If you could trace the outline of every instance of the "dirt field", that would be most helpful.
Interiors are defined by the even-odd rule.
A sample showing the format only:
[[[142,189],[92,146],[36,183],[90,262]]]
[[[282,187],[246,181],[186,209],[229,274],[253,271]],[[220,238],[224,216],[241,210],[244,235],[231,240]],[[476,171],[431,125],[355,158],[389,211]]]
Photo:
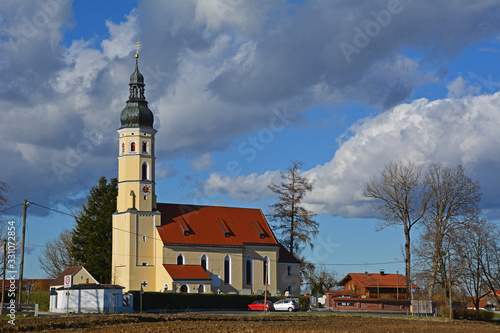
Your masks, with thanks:
[[[0,327],[0,332],[137,332],[265,332],[411,332],[470,332],[500,332],[500,325],[480,322],[462,321],[449,321],[442,319],[408,318],[397,318],[339,315],[312,315],[308,314],[300,315],[273,314],[269,315],[258,314],[246,315],[202,315],[192,314],[170,315],[148,315],[124,314],[120,315],[105,315],[50,318],[47,317],[16,319],[16,326],[9,325],[6,320],[2,320]]]

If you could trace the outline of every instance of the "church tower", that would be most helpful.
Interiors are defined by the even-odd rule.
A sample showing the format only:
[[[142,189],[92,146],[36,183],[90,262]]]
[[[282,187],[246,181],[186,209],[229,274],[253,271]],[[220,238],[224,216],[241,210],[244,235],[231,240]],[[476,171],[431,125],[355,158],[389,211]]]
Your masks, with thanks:
[[[154,117],[145,98],[145,90],[144,77],[139,71],[138,62],[139,55],[137,51],[136,56],[135,70],[130,77],[130,95],[120,116],[121,126],[118,130],[119,139],[118,162],[118,187],[117,210],[113,217],[113,248],[112,269],[113,283],[124,286],[128,290],[139,290],[142,283],[147,282],[149,289],[155,288],[155,266],[161,265],[161,260],[156,262],[157,257],[161,257],[161,253],[156,254],[159,247],[159,238],[155,227],[161,226],[161,216],[157,209],[155,190],[155,138],[156,131],[153,127]]]

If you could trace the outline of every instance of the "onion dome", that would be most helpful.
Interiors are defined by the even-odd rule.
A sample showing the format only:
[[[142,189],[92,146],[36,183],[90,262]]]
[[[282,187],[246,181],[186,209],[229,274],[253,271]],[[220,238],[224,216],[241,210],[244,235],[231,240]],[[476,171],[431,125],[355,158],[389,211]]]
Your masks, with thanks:
[[[126,106],[121,113],[120,119],[121,123],[121,128],[153,128],[154,117],[152,112],[148,107],[148,102],[146,101],[144,93],[145,89],[144,78],[138,68],[138,54],[136,54],[136,64],[134,73],[130,77],[130,93],[129,98],[126,103]]]

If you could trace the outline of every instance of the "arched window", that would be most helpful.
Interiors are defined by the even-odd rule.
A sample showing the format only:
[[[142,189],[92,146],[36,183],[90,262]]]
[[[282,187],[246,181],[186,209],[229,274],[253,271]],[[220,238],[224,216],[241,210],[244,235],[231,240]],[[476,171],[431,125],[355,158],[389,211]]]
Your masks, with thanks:
[[[200,284],[198,287],[198,293],[203,293],[205,292],[205,288],[203,284]]]
[[[231,259],[229,255],[226,255],[224,259],[224,284],[231,284]]]
[[[263,284],[266,285],[266,284],[269,285],[270,278],[269,277],[269,260],[268,256],[265,256],[263,259]]]
[[[122,143],[121,146],[121,154],[125,154],[125,143]]]
[[[251,256],[249,254],[246,259],[245,267],[245,271],[246,275],[245,276],[245,280],[247,285],[252,285],[253,283],[253,261]]]
[[[180,292],[183,293],[189,293],[189,288],[186,284],[182,284],[180,288]]]
[[[148,142],[146,141],[142,141],[142,153],[148,153]]]
[[[164,288],[164,292],[168,291],[168,285],[169,284],[165,283]]]
[[[184,257],[182,253],[179,253],[177,257],[177,265],[184,265]]]
[[[201,262],[200,263],[203,269],[206,271],[208,270],[208,258],[206,254],[203,254],[201,258]]]
[[[142,180],[146,180],[150,177],[148,177],[149,171],[148,173],[149,166],[147,162],[143,162],[142,167]]]
[[[286,289],[287,292],[288,290],[289,295],[293,295],[292,290],[292,286],[290,285],[288,285]]]
[[[130,141],[130,152],[136,152],[136,144],[133,140],[131,143]]]
[[[292,266],[287,266],[287,276],[292,276],[293,274]]]

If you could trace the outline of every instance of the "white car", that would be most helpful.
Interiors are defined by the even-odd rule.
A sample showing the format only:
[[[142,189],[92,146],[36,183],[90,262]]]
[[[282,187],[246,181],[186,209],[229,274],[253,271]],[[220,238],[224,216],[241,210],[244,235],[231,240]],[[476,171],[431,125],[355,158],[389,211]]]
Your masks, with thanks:
[[[275,311],[288,311],[290,312],[299,310],[298,309],[298,304],[293,300],[280,300],[274,303],[274,307]]]

